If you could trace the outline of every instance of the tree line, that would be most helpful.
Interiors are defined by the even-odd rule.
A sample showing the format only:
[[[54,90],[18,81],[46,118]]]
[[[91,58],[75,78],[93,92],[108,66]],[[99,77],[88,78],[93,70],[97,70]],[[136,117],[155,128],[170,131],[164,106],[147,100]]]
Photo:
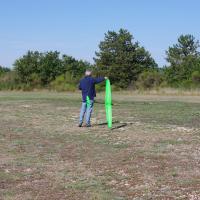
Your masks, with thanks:
[[[121,29],[117,32],[113,31],[108,31],[105,35],[104,39],[99,43],[99,50],[95,53],[94,64],[81,60],[79,60],[67,55],[62,55],[57,51],[42,52],[34,51],[29,51],[24,55],[15,61],[13,70],[11,69],[0,66],[0,89],[14,89],[31,90],[35,88],[47,88],[61,91],[76,90],[76,86],[80,78],[84,75],[84,71],[88,68],[93,69],[95,76],[108,76],[113,84],[113,88],[118,89],[147,89],[163,87],[200,88],[200,54],[199,49],[200,45],[198,40],[193,36],[189,34],[180,36],[175,44],[166,50],[166,60],[169,64],[166,66],[159,67],[149,52],[136,41],[133,36],[128,30]],[[98,88],[101,89],[101,84]]]
[[[62,55],[57,51],[42,52],[34,51],[29,51],[24,55],[15,61],[13,70],[6,71],[7,68],[2,68],[2,72],[0,76],[0,88],[5,89],[14,89],[31,90],[37,88],[39,89],[44,88],[59,90],[75,90],[77,86],[75,86],[78,81],[82,76],[87,68],[92,66],[87,62],[82,60],[78,60],[70,56],[66,55]]]

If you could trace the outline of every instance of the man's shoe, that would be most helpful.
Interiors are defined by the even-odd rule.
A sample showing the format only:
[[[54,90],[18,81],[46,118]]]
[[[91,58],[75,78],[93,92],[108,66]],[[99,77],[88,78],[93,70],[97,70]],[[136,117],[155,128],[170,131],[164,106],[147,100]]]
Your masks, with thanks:
[[[86,124],[86,127],[91,127],[91,125],[90,124]]]
[[[79,123],[78,127],[82,127],[82,123]]]

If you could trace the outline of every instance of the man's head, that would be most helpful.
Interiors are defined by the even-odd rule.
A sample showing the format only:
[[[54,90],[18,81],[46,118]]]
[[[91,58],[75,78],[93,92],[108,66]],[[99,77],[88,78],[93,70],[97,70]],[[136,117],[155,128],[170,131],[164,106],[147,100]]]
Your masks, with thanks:
[[[91,76],[92,75],[92,71],[88,69],[85,71],[85,76]]]

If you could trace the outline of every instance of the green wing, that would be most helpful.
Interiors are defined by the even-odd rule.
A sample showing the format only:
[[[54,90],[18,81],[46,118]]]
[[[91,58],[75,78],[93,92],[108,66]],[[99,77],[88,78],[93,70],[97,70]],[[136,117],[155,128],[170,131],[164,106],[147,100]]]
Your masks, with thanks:
[[[90,105],[90,99],[88,95],[86,97],[86,104],[88,108]]]
[[[105,97],[105,104],[106,114],[106,118],[108,126],[108,128],[112,128],[112,98],[111,89],[110,80],[107,79],[106,82]]]

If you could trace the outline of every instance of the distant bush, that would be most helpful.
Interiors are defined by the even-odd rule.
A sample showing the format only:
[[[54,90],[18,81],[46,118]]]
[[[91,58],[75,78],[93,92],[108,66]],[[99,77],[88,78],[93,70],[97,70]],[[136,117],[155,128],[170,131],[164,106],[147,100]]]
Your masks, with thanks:
[[[140,74],[138,79],[136,83],[136,87],[139,89],[149,89],[159,87],[163,81],[163,78],[161,74],[157,71],[145,71]]]
[[[179,83],[178,87],[184,89],[191,89],[195,87],[194,84],[193,84],[191,79],[187,79],[189,80],[184,80]]]
[[[197,85],[200,85],[200,72],[198,71],[194,71],[192,74],[192,82]]]
[[[8,68],[0,66],[0,76],[4,75],[6,73],[12,71]]]
[[[97,92],[100,92],[105,90],[105,82],[103,82],[101,83],[96,85],[95,88]]]
[[[0,78],[0,90],[14,90],[16,87],[16,76],[15,72],[11,71],[12,72],[7,72],[1,75]]]
[[[55,51],[43,52],[33,51],[29,51],[24,55],[15,61],[14,66],[14,70],[19,81],[18,82],[23,84],[27,88],[47,88],[52,85],[57,87],[60,81],[62,83],[62,76],[63,76],[67,85],[63,86],[63,85],[59,86],[59,88],[67,88],[71,90],[73,86],[68,86],[74,84],[75,84],[80,77],[84,72],[86,68],[93,66],[88,62],[81,60],[77,60],[71,56],[63,55],[61,56],[59,52]]]
[[[50,88],[57,91],[75,91],[77,89],[76,84],[76,80],[73,80],[73,79],[69,73],[65,73],[67,74],[63,74],[57,77],[56,78],[55,80],[50,83]]]

